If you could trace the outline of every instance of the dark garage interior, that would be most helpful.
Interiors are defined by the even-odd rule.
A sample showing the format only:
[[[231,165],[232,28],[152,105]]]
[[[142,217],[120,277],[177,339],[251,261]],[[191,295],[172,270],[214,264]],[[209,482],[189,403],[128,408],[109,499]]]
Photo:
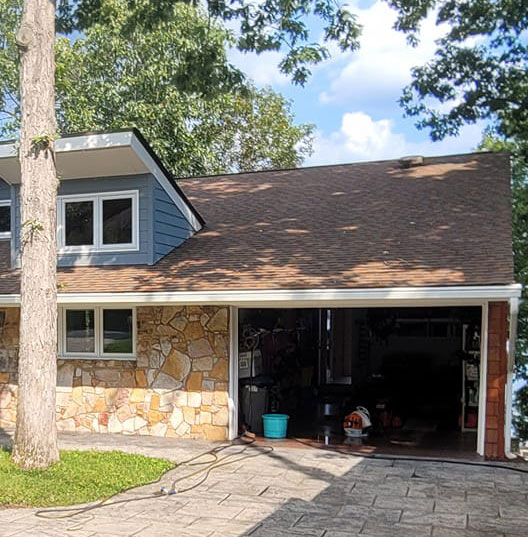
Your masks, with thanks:
[[[481,307],[435,307],[429,308],[254,309],[239,309],[239,428],[263,435],[262,413],[288,414],[288,437],[300,440],[347,446],[366,451],[450,451],[475,453],[478,413]],[[358,407],[364,407],[370,415],[370,425],[353,437],[344,433],[344,419]]]

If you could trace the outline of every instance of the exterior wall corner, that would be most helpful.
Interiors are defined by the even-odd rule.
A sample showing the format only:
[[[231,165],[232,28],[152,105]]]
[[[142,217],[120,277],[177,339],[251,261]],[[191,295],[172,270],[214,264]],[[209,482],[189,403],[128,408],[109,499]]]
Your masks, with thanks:
[[[506,398],[507,366],[508,315],[509,309],[508,302],[490,302],[488,306],[488,329],[487,354],[486,403],[485,438],[485,447],[484,454],[486,459],[496,459],[501,460],[505,458],[505,442]]]

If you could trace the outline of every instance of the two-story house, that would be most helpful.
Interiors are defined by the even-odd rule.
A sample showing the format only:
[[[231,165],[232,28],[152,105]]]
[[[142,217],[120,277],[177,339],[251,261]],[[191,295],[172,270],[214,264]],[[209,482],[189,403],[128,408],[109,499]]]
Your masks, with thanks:
[[[376,426],[362,442],[376,444],[380,428],[385,439],[406,435],[417,447],[446,442],[494,459],[509,453],[513,354],[519,287],[514,282],[512,261],[510,172],[508,155],[482,153],[235,174],[175,180],[136,130],[66,136],[56,141],[57,164],[61,179],[57,207],[59,335],[57,393],[57,421],[59,430],[124,433],[222,440],[235,437],[243,425],[259,432],[261,415],[270,411],[287,412],[293,434],[340,436],[343,416],[358,405],[368,406]],[[20,174],[15,145],[0,144],[0,427],[13,427],[16,419],[19,280]]]

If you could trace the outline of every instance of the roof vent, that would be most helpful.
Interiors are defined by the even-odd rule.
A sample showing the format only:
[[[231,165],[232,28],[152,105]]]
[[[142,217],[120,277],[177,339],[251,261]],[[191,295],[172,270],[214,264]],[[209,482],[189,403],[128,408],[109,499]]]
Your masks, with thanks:
[[[424,160],[423,156],[419,155],[410,155],[412,156],[407,156],[401,157],[399,160],[400,165],[401,163],[402,168],[408,168],[415,167],[423,165]]]

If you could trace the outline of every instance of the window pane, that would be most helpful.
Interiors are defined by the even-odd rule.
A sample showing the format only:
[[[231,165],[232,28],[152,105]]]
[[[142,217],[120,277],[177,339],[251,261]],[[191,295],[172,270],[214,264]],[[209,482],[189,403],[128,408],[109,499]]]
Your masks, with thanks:
[[[10,206],[0,206],[0,233],[9,232],[10,230]]]
[[[83,201],[81,202],[69,202],[65,203],[65,246],[93,245],[94,241],[93,232],[93,201]]]
[[[95,352],[94,315],[94,310],[66,310],[66,352],[71,353],[91,353]]]
[[[132,309],[109,309],[103,311],[104,353],[127,354],[132,354],[133,348]]]
[[[103,244],[128,244],[132,243],[132,198],[125,198],[123,199],[115,199],[103,200]]]

